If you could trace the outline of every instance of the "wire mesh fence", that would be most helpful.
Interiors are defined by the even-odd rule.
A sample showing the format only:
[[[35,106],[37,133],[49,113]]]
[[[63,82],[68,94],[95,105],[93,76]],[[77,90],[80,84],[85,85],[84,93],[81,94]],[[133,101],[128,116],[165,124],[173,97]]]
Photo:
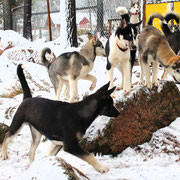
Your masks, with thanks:
[[[114,31],[119,24],[121,17],[119,13],[116,12],[116,8],[119,6],[123,6],[130,10],[131,2],[135,2],[139,1],[139,5],[143,5],[144,0],[110,0],[112,1],[106,0],[76,0],[76,17],[77,35],[79,36],[85,34],[89,32],[93,33],[98,32],[103,36],[109,37],[110,31]],[[49,34],[47,18],[47,7],[46,0],[40,1],[33,1],[32,14],[31,23],[32,21],[32,29],[33,41],[40,38],[44,38],[49,41]],[[178,13],[180,13],[180,2],[177,0],[147,0],[145,6],[146,11],[144,12],[147,20],[151,13],[156,12],[163,14],[167,11],[169,7]],[[60,5],[60,0],[50,0],[50,7],[51,25],[53,40],[60,36],[60,31],[61,27],[60,22],[61,22]],[[13,27],[15,31],[21,34],[23,33],[23,6],[12,9],[13,19]],[[142,13],[143,7],[140,7]],[[142,16],[140,18],[142,21]]]
[[[129,10],[130,6],[131,0],[123,1],[125,0],[110,0],[112,1],[106,0],[76,0],[76,17],[77,31],[77,35],[87,34],[88,31],[92,33],[99,32],[103,36],[108,36],[109,30],[108,19],[116,19],[120,18],[120,14],[116,13],[116,8],[119,6],[126,6]],[[33,10],[31,19],[32,23],[32,28],[33,40],[43,38],[49,39],[48,34],[49,36],[48,28],[47,15],[46,0],[40,1],[34,1],[32,5],[33,5],[32,10]],[[51,19],[51,26],[52,31],[53,39],[56,39],[60,34],[60,17],[61,19],[59,1],[57,0],[50,0],[51,14],[50,13]],[[23,33],[23,6],[13,9],[13,26],[14,30],[21,34]],[[118,21],[112,21],[112,30],[118,25]]]

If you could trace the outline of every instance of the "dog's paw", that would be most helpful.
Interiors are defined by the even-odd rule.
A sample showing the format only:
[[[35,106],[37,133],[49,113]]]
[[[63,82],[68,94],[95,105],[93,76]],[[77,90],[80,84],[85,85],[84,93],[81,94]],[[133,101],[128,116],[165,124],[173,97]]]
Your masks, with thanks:
[[[152,83],[150,82],[147,83],[146,81],[145,86],[147,86],[147,88],[152,89]]]
[[[96,86],[96,84],[94,83],[92,83],[89,89],[90,89],[91,92]]]
[[[123,89],[123,84],[122,83],[116,87],[117,92],[118,91],[122,89]]]
[[[63,94],[64,98],[68,100],[70,98],[69,93],[65,92]]]
[[[129,93],[131,89],[131,85],[127,85],[129,86],[124,86],[123,90],[125,91],[123,92]]]
[[[152,83],[156,86],[159,86],[159,81],[157,80]]]
[[[143,79],[142,81],[141,79],[138,83],[139,85],[143,85],[144,83]]]
[[[8,155],[7,151],[1,151],[0,153],[0,157],[3,161],[4,160],[8,159]]]
[[[96,170],[101,173],[107,173],[109,170],[109,168],[101,165],[97,167],[96,166]]]

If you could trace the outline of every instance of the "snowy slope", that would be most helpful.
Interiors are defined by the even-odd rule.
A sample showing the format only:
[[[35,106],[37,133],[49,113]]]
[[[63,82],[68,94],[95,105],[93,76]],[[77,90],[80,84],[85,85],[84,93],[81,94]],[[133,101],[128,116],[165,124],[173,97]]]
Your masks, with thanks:
[[[66,161],[80,170],[92,180],[116,180],[120,179],[137,180],[176,180],[180,179],[180,162],[176,162],[176,160],[180,151],[180,116],[169,126],[154,133],[150,142],[139,146],[135,149],[129,148],[123,151],[120,155],[116,157],[96,155],[96,157],[100,162],[100,163],[109,167],[110,171],[104,175],[97,172],[89,165],[85,162],[63,151],[60,151],[57,156],[66,160]],[[28,82],[34,96],[41,96],[46,98],[55,99],[54,90],[48,76],[47,69],[39,64],[26,61],[26,56],[18,49],[33,49],[38,52],[41,49],[46,46],[50,47],[55,53],[57,56],[63,52],[78,50],[80,49],[70,48],[63,49],[58,41],[46,43],[42,41],[30,42],[23,38],[19,35],[12,31],[0,32],[3,39],[10,38],[16,46],[15,47],[4,52],[0,58],[0,65],[1,69],[0,74],[0,122],[10,125],[14,113],[18,106],[22,100],[22,93],[12,98],[7,98],[8,95],[20,86],[16,73],[17,64],[22,63],[27,65],[25,72]],[[31,139],[30,132],[28,126],[25,126],[19,134],[13,140],[9,145],[8,149],[9,153],[9,159],[5,161],[0,160],[0,180],[31,179],[46,180],[50,180],[63,179],[62,169],[57,165],[55,157],[46,157],[46,154],[50,145],[50,141],[41,142],[41,143],[36,152],[36,160],[27,171],[28,155]],[[92,93],[107,82],[106,72],[105,68],[106,64],[106,59],[101,57],[97,57],[95,63],[93,71],[91,73],[97,76],[97,86],[93,92],[89,92],[90,82],[81,79],[78,84],[79,94],[79,99],[82,99],[83,95]],[[102,129],[104,124],[110,119],[104,116],[102,117],[98,117],[87,132],[86,136],[91,137],[92,129],[95,133],[98,129]],[[133,70],[133,83],[138,82],[139,67],[135,66]],[[120,73],[115,69],[115,76],[119,79],[115,82],[115,86],[120,83]],[[117,94],[118,98],[124,99],[124,92],[120,90]],[[38,62],[38,57],[36,53],[34,56],[36,62]],[[162,73],[162,68],[159,72],[159,78]],[[138,85],[134,85],[134,90],[138,88]],[[16,51],[16,57],[12,56]],[[83,37],[85,43],[87,38]],[[63,97],[60,98],[64,101]]]

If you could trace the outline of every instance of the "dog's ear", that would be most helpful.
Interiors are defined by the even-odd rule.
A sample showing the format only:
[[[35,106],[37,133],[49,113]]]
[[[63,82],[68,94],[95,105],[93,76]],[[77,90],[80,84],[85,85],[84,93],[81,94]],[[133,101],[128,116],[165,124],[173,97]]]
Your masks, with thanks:
[[[110,83],[109,81],[108,83],[103,86],[99,89],[98,88],[97,92],[106,92],[108,90]]]
[[[113,88],[107,91],[108,95],[111,95],[116,88],[116,86],[113,87]]]
[[[134,5],[134,2],[132,0],[131,2],[131,7],[135,6]]]
[[[91,33],[88,33],[88,38],[90,41],[93,37]]]
[[[89,39],[93,46],[94,45],[95,45],[98,39],[98,37],[96,33],[94,36],[92,34]]]
[[[98,35],[96,34],[93,36],[93,40],[96,41],[98,40]]]

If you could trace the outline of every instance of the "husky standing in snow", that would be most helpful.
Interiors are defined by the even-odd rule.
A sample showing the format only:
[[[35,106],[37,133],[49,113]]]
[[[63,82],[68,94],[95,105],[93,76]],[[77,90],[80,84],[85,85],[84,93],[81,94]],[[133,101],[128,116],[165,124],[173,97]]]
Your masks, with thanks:
[[[121,14],[122,18],[120,26],[116,29],[115,33],[112,34],[106,43],[105,49],[107,57],[107,64],[106,68],[108,71],[107,70],[108,79],[110,82],[110,88],[114,87],[113,86],[113,75],[114,67],[117,67],[119,71],[120,71],[122,76],[122,80],[120,85],[119,88],[123,88],[124,91],[129,92],[131,88],[131,70],[133,65],[134,59],[132,59],[131,54],[131,49],[135,48],[134,42],[134,38],[136,34],[135,32],[137,31],[135,27],[139,25],[139,23],[133,24],[129,23],[129,19],[130,19],[128,12],[128,10],[124,7],[119,7],[115,10]]]
[[[41,55],[40,55],[42,63],[48,68],[48,71],[50,79],[53,85],[55,90],[56,100],[60,100],[60,94],[64,83],[66,85],[66,89],[65,93],[67,97],[69,102],[74,102],[78,95],[78,90],[77,83],[79,79],[81,79],[88,80],[92,82],[90,89],[91,91],[95,88],[97,80],[96,77],[88,73],[93,69],[93,67],[96,56],[105,56],[105,50],[102,43],[98,40],[97,35],[93,36],[89,34],[88,36],[89,40],[82,49],[78,52],[77,51],[64,53],[57,57],[56,60],[51,63],[46,59],[46,53],[51,54],[51,50],[49,48],[45,48],[41,51]]]
[[[146,26],[142,31],[139,36],[138,48],[139,50],[139,60],[141,68],[140,83],[144,83],[143,79],[145,74],[145,84],[148,88],[152,88],[152,85],[158,86],[159,82],[157,78],[159,63],[167,70],[177,82],[180,82],[180,56],[177,56],[173,50],[171,48],[165,36],[156,28],[152,26],[153,20],[154,18],[158,18],[162,21],[165,21],[164,20],[163,16],[158,13],[153,13],[149,18]],[[152,83],[150,80],[150,76],[151,74],[149,65],[152,61],[153,64],[152,69]]]

